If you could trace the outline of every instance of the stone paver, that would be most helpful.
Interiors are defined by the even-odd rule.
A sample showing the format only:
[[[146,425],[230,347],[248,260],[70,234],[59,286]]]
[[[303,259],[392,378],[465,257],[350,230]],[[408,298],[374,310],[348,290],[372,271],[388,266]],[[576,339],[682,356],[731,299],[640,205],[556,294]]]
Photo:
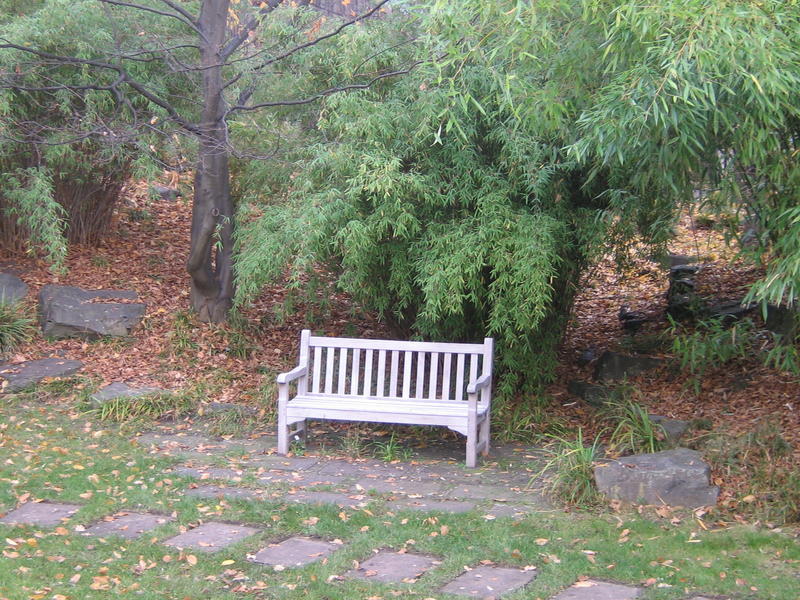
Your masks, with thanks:
[[[525,517],[531,511],[531,507],[521,505],[501,503],[496,503],[484,511],[485,516],[498,518],[509,517],[517,519]]]
[[[195,528],[178,535],[165,541],[164,544],[183,549],[192,549],[199,552],[212,553],[246,538],[259,532],[256,528],[239,524],[234,524],[218,522],[206,522]]]
[[[521,492],[513,490],[507,487],[492,485],[483,485],[476,482],[471,482],[466,485],[462,484],[454,487],[446,491],[445,496],[451,498],[467,498],[483,500],[527,500],[535,494]]]
[[[84,535],[98,536],[115,535],[130,539],[134,539],[149,531],[174,520],[172,516],[148,513],[125,512],[109,517],[92,525],[85,529]]]
[[[260,550],[250,558],[253,562],[273,566],[280,565],[288,567],[297,567],[317,561],[331,553],[338,547],[334,544],[323,540],[301,537],[293,537],[276,544],[272,544]]]
[[[79,361],[60,358],[48,358],[44,359],[2,365],[0,369],[0,380],[2,384],[0,391],[9,393],[22,390],[40,382],[45,379],[67,377],[74,374],[82,368],[84,364]]]
[[[244,499],[258,499],[262,498],[266,495],[266,491],[235,487],[228,487],[208,485],[209,486],[200,486],[186,490],[185,494],[188,496],[194,496],[202,498],[215,498]]]
[[[366,491],[372,491],[380,493],[412,495],[431,495],[443,493],[443,485],[435,482],[415,481],[394,478],[382,479],[363,478],[356,482],[356,486],[360,487]]]
[[[193,477],[204,480],[207,479],[222,479],[236,482],[242,480],[243,471],[227,468],[204,466],[197,467],[181,465],[174,468],[173,472],[179,475]]]
[[[640,588],[608,582],[595,580],[588,580],[584,581],[580,581],[553,597],[551,600],[631,600],[639,597],[643,593]]]
[[[268,470],[297,471],[304,471],[309,469],[318,464],[319,459],[310,457],[284,457],[276,455],[267,455],[248,460],[248,465],[256,468],[261,467]]]
[[[393,511],[409,510],[422,511],[437,511],[449,513],[462,513],[471,511],[476,507],[475,503],[465,501],[451,500],[407,499],[409,500],[398,501],[390,503],[386,506]]]
[[[323,491],[302,491],[290,495],[286,495],[285,500],[298,503],[311,504],[332,504],[343,507],[348,507],[352,508],[358,506],[365,505],[369,501],[366,497],[359,495],[347,495],[342,493]]]
[[[346,576],[362,578],[385,583],[412,583],[425,572],[441,562],[429,556],[409,553],[404,554],[384,550],[360,563],[358,568],[347,572]]]
[[[33,502],[28,502],[13,510],[4,517],[0,519],[0,523],[22,525],[32,525],[46,527],[58,525],[64,520],[70,517],[82,507],[79,505],[44,502],[39,503]]]
[[[535,570],[522,570],[486,565],[482,565],[465,572],[442,588],[441,592],[480,598],[496,598],[511,591],[522,587],[534,579],[537,574]]]

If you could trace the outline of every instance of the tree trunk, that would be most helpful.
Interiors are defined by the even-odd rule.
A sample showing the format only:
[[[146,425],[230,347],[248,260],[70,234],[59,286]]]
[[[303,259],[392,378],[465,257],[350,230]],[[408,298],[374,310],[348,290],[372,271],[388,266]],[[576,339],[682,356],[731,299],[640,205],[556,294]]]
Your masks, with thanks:
[[[229,168],[229,149],[224,112],[221,47],[225,40],[227,17],[230,0],[203,0],[198,27],[203,33],[199,40],[201,51],[203,105],[200,124],[201,134],[198,140],[198,159],[195,177],[190,252],[187,269],[191,277],[191,305],[202,321],[221,322],[226,320],[234,296],[233,257],[233,205],[230,195]]]

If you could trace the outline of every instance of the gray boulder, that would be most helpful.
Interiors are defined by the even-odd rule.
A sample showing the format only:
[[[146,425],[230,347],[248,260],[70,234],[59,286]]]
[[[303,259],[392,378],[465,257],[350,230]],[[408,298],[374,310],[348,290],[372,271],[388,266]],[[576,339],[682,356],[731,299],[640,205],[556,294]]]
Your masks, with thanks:
[[[647,371],[660,367],[665,362],[661,359],[647,356],[636,356],[626,355],[610,351],[606,351],[600,358],[596,364],[594,373],[595,379],[601,381],[618,380],[635,376]]]
[[[120,382],[116,382],[103,387],[90,397],[90,403],[93,408],[99,408],[106,403],[122,398],[128,399],[155,394],[163,393],[164,389],[153,387],[134,388],[125,383]]]
[[[19,301],[27,295],[28,291],[28,286],[18,277],[9,273],[0,273],[0,304],[10,304]]]
[[[712,505],[716,503],[719,492],[719,487],[709,485],[710,468],[702,459],[698,452],[682,448],[650,454],[636,455],[598,464],[593,471],[598,489],[609,497],[632,503],[663,504],[692,508]]]
[[[143,317],[146,307],[143,303],[135,302],[138,298],[136,292],[119,290],[85,290],[77,287],[50,285],[45,285],[39,295],[40,311],[43,334],[51,338],[66,338],[71,337],[94,338],[105,336],[127,336]],[[133,300],[134,302],[116,302],[115,300]]]
[[[800,314],[796,306],[786,306],[768,305],[766,321],[765,325],[766,329],[781,336],[783,343],[791,344],[797,335],[800,322]]]
[[[583,400],[593,406],[599,407],[604,405],[608,400],[613,391],[612,388],[602,385],[593,384],[577,380],[569,380],[567,388],[570,394]]]
[[[58,358],[43,359],[3,365],[0,368],[0,389],[4,392],[16,392],[36,384],[46,378],[53,378],[66,377],[72,375],[82,368],[83,364],[78,361]]]
[[[661,426],[665,435],[665,441],[668,446],[672,447],[676,446],[688,429],[690,425],[689,421],[674,419],[659,415],[651,414],[648,416],[654,424]]]

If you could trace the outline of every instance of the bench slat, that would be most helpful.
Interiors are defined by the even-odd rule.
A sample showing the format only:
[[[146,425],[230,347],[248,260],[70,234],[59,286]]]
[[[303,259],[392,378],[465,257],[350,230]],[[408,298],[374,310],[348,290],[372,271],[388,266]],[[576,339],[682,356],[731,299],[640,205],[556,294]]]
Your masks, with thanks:
[[[312,389],[313,393],[319,393],[320,389],[321,361],[322,348],[317,346],[314,350],[314,363],[313,372]]]
[[[424,379],[426,358],[425,360],[426,353],[422,352],[417,352],[417,371],[416,375],[415,398],[420,399],[424,398]]]
[[[379,350],[378,367],[376,397],[382,397],[385,395],[385,391],[384,386],[385,386],[386,364],[386,354],[388,353],[384,350]]]
[[[399,368],[399,351],[395,350],[391,352],[391,369],[390,376],[389,397],[396,397],[397,395],[398,374]]]
[[[483,344],[450,343],[438,342],[424,342],[389,340],[345,338],[340,338],[316,336],[311,336],[309,343],[311,347],[323,347],[371,349],[375,350],[422,351],[430,352],[451,353],[480,354],[484,352]]]
[[[437,376],[438,376],[439,356],[439,352],[432,352],[431,357],[429,383],[429,393],[428,398],[432,400],[436,398],[437,387],[438,383]]]
[[[346,378],[346,372],[348,357],[348,349],[344,348],[340,349],[337,388],[338,395],[344,395]]]
[[[326,355],[325,384],[325,393],[330,394],[333,390],[332,386],[333,382],[334,359],[334,355],[337,349],[333,348],[327,348]]]
[[[363,395],[367,396],[371,395],[372,368],[373,358],[373,350],[369,349],[371,350],[366,350],[365,363],[364,376]]]
[[[442,380],[442,394],[441,399],[450,399],[450,382],[451,372],[452,354],[448,353],[444,355],[444,360]]]
[[[410,398],[410,390],[412,367],[413,353],[407,350],[404,354],[403,383],[402,394],[402,398]]]
[[[360,369],[360,362],[361,350],[357,349],[353,349],[353,353],[351,374],[351,378],[350,395],[359,395],[358,385],[359,381]]]
[[[395,398],[360,397],[354,398],[332,394],[324,396],[296,396],[288,406],[290,416],[296,409],[320,409],[333,410],[351,413],[351,420],[359,420],[362,413],[370,412],[395,413],[409,415],[436,415],[462,416],[466,418],[467,403],[462,401],[444,400],[431,401],[426,399],[420,401],[410,400],[399,404]],[[479,415],[484,413],[487,407],[478,407]]]
[[[465,355],[460,353],[457,358],[456,381],[456,387],[455,394],[456,400],[463,400],[464,394],[464,371]]]

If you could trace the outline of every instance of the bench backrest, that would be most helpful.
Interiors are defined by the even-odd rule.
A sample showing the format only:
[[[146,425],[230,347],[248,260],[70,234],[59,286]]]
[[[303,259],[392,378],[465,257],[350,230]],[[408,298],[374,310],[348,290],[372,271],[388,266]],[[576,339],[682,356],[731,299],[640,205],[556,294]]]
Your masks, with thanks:
[[[445,343],[311,336],[307,329],[301,335],[300,364],[308,363],[308,378],[300,384],[299,393],[366,397],[395,398],[408,400],[425,399],[467,400],[466,387],[485,372],[492,372],[493,340],[487,337],[482,344]]]

